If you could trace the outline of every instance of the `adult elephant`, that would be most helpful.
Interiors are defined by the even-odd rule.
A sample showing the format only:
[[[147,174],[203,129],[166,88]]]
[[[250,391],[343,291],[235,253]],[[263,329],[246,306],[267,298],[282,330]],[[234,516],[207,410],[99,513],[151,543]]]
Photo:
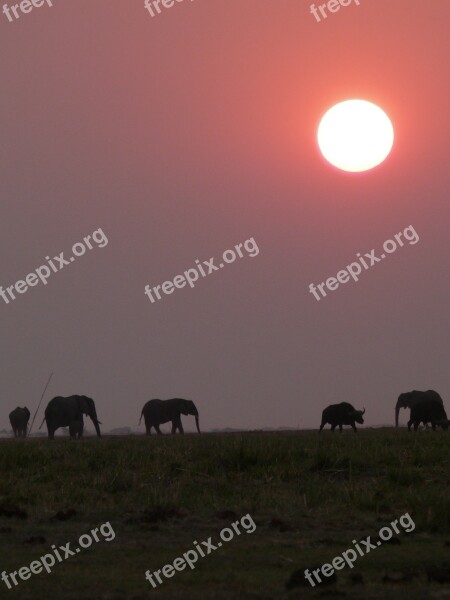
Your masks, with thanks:
[[[411,431],[411,425],[414,425],[414,430],[416,432],[421,422],[425,423],[431,423],[433,431],[436,431],[436,426],[440,426],[445,430],[447,430],[450,424],[450,420],[448,420],[446,412],[442,404],[437,399],[428,399],[420,402],[411,408],[411,415],[408,424],[408,430]]]
[[[195,416],[196,424],[198,433],[200,433],[199,422],[199,413],[193,401],[179,398],[166,400],[154,399],[148,401],[143,407],[139,423],[140,425],[143,415],[145,422],[147,436],[150,435],[153,426],[157,433],[161,435],[160,425],[172,421],[172,434],[176,434],[177,428],[182,435],[184,432],[181,421],[181,414],[186,415],[191,415]]]
[[[96,409],[94,401],[86,396],[74,395],[67,397],[55,397],[49,402],[45,411],[45,416],[41,426],[46,421],[48,432],[48,439],[54,439],[55,430],[61,427],[68,427],[71,438],[78,439],[82,436],[84,424],[83,419],[83,414],[89,416],[93,423],[98,437],[101,437],[100,426],[100,422],[97,417]]]
[[[27,407],[18,407],[9,414],[9,418],[14,434],[15,438],[21,437],[25,438],[27,435],[28,422],[30,417],[30,412]]]
[[[439,402],[443,407],[443,400],[437,392],[433,390],[423,391],[419,391],[413,390],[413,391],[405,393],[400,394],[397,401],[395,409],[395,426],[398,427],[399,413],[400,408],[408,408],[412,409],[416,405],[425,400],[434,400]]]

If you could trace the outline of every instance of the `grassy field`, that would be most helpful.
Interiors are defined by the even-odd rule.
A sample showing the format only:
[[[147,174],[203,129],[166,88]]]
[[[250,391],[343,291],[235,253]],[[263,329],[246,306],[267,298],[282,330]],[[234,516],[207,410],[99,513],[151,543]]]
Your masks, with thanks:
[[[215,434],[66,440],[1,440],[0,445],[0,571],[13,572],[51,551],[52,544],[77,546],[78,537],[109,520],[117,536],[112,542],[101,541],[54,567],[51,574],[34,575],[11,590],[0,580],[0,597],[40,600],[135,599],[211,599],[372,598],[420,600],[450,598],[450,433],[425,431],[416,433],[381,429],[339,434],[327,432]],[[311,586],[302,578],[288,590],[285,585],[295,571],[322,565],[352,546],[352,539],[376,538],[380,528],[408,511],[417,526],[412,533],[401,533],[357,561],[353,569],[338,570],[336,582]],[[198,562],[195,570],[181,571],[154,590],[144,576],[146,570],[155,571],[193,547],[194,540],[219,539],[219,531],[249,512],[257,526],[253,534],[243,533]]]

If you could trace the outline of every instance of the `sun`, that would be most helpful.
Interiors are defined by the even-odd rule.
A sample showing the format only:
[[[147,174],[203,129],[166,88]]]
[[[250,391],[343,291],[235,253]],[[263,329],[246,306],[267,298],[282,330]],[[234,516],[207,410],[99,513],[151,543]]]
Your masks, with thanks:
[[[330,108],[321,119],[317,134],[319,147],[324,157],[333,165],[342,170],[352,172],[360,172],[370,170],[384,161],[392,149],[394,138],[394,132],[392,124],[389,118],[381,108],[374,104],[365,100],[351,99],[337,104]]]

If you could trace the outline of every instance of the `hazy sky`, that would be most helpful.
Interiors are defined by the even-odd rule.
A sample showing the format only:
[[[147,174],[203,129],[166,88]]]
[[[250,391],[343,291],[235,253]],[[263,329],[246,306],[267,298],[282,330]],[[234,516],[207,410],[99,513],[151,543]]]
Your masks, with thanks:
[[[150,398],[188,397],[197,403],[202,428],[318,427],[323,406],[344,400],[366,409],[366,425],[393,423],[395,399],[401,391],[436,388],[450,409],[449,346],[449,108],[450,2],[439,0],[361,0],[318,23],[309,12],[310,0],[185,0],[152,19],[140,0],[54,0],[53,7],[36,8],[12,23],[0,12],[1,134],[0,286],[9,287],[61,251],[70,256],[72,245],[101,227],[110,243],[90,251],[7,305],[0,297],[2,352],[0,428],[9,428],[8,413],[19,404],[35,408],[49,373],[55,371],[44,405],[55,395],[85,394],[94,398],[104,430],[123,425],[137,426],[142,405]],[[317,121],[332,104],[356,96],[378,103],[391,117],[397,139],[387,162],[366,174],[352,175],[336,170],[321,158],[316,143]],[[382,243],[411,224],[421,241],[402,248],[319,302],[308,292],[309,283],[321,283],[355,260],[355,254],[381,250]],[[155,286],[214,256],[253,236],[260,255],[244,258],[152,304],[144,294],[144,285]],[[193,429],[193,417],[183,419]]]

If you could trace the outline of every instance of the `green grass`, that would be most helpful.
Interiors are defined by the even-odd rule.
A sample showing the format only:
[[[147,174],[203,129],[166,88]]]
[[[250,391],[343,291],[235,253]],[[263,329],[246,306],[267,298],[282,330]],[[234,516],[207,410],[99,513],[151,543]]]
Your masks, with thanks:
[[[69,440],[7,440],[0,442],[0,505],[9,504],[27,511],[28,519],[0,517],[0,542],[1,570],[15,571],[50,551],[52,544],[76,543],[80,535],[109,520],[116,533],[116,539],[108,543],[103,540],[53,568],[52,574],[34,575],[10,592],[0,580],[0,597],[67,600],[168,598],[173,599],[325,598],[342,591],[350,599],[370,598],[421,599],[442,598],[449,585],[427,582],[426,571],[436,565],[450,566],[450,436],[445,432],[422,431],[415,434],[400,430],[370,430],[357,433],[259,433],[87,439],[77,442]],[[299,587],[288,592],[284,586],[293,571],[331,561],[338,554],[352,546],[352,540],[376,536],[380,527],[408,512],[416,524],[415,532],[399,534],[399,544],[386,544],[358,560],[354,568],[339,571],[336,586]],[[157,570],[191,548],[194,540],[217,539],[220,530],[249,512],[258,525],[253,535],[242,534],[197,563],[196,570],[180,572],[154,590],[144,578],[145,570]],[[51,520],[56,512],[75,508],[77,515],[66,522]],[[46,543],[24,544],[26,538],[43,535]],[[362,576],[363,584],[354,584],[350,578],[356,573]],[[237,517],[219,518],[222,511],[232,511]],[[382,582],[385,575],[395,580],[404,576],[403,582]],[[151,515],[168,518],[152,522]]]

